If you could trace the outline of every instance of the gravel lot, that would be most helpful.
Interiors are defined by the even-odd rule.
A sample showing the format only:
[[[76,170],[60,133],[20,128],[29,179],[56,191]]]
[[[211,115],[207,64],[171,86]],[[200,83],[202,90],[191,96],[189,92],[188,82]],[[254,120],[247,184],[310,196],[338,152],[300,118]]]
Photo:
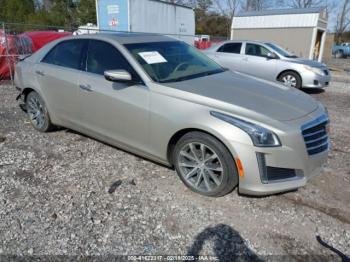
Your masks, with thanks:
[[[130,255],[140,254],[151,255],[169,254],[174,255],[199,254],[216,256],[219,261],[233,261],[232,257],[239,254],[250,255],[250,259],[285,260],[287,255],[290,260],[304,260],[306,255],[323,261],[347,259],[345,255],[350,257],[350,84],[335,82],[324,92],[308,92],[328,107],[331,119],[331,136],[332,150],[327,164],[319,175],[310,180],[307,186],[296,191],[262,198],[250,197],[238,195],[236,190],[225,197],[214,199],[201,196],[191,192],[183,185],[173,170],[167,168],[68,130],[62,130],[45,134],[34,131],[23,112],[19,109],[15,101],[17,91],[9,86],[0,85],[0,255],[28,255],[111,256],[119,254]]]

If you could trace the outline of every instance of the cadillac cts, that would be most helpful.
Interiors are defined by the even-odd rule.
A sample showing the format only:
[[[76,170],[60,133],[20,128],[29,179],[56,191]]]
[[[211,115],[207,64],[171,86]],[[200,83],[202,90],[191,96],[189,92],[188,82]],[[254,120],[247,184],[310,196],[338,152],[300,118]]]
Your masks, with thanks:
[[[258,195],[269,194],[294,189],[304,185],[311,176],[316,174],[327,156],[329,142],[327,132],[328,116],[324,107],[308,95],[292,88],[255,79],[225,70],[206,56],[187,44],[165,36],[145,34],[97,34],[60,39],[50,44],[17,64],[15,79],[16,86],[22,91],[19,98],[34,128],[42,132],[52,130],[54,126],[62,126],[75,130],[157,162],[174,167],[183,183],[192,190],[203,195],[217,197],[229,193],[237,186],[240,193]]]

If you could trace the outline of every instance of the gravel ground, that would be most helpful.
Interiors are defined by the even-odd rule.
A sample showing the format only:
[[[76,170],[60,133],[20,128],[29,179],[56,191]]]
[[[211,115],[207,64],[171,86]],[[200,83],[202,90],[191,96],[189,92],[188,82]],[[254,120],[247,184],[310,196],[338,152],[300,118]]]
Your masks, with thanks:
[[[328,67],[331,70],[332,78],[338,81],[346,82],[346,83],[350,84],[350,57],[348,58],[342,58],[340,59],[332,58],[325,62]]]
[[[63,130],[45,134],[34,131],[23,112],[19,109],[15,101],[17,92],[9,86],[0,86],[0,255],[34,256],[55,255],[80,256],[133,255],[137,254],[152,255],[184,255],[188,254],[213,255],[220,261],[232,261],[234,256],[241,254],[250,256],[248,260],[304,260],[308,256],[318,256],[317,260],[323,261],[347,259],[350,254],[350,84],[335,82],[324,92],[308,92],[328,107],[331,119],[331,139],[332,149],[328,162],[319,176],[314,177],[305,187],[293,192],[258,198],[238,195],[236,190],[227,196],[215,199],[203,197],[188,190],[172,170],[71,131]]]

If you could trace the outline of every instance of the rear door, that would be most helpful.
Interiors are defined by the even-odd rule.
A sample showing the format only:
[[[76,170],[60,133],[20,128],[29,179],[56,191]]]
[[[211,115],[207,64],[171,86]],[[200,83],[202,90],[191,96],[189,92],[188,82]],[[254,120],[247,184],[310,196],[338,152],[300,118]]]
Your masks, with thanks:
[[[240,66],[242,57],[241,52],[242,46],[242,42],[231,42],[223,45],[216,51],[215,56],[216,59],[220,65],[230,70],[235,71],[240,71]]]
[[[82,67],[82,58],[84,47],[87,43],[87,40],[77,39],[75,40],[69,40],[61,42],[51,49],[51,50],[35,68],[35,72],[37,80],[42,90],[45,101],[52,112],[49,112],[61,120],[72,123],[79,121],[78,112],[77,94],[78,88],[78,80],[80,76]]]
[[[275,81],[274,77],[275,78],[277,66],[277,59],[271,59],[267,57],[267,54],[272,52],[262,45],[254,43],[246,42],[244,50],[244,54],[241,59],[240,68],[239,70],[244,73],[264,79],[272,81]]]
[[[79,81],[79,101],[80,105],[79,114],[85,128],[104,137],[110,138],[119,143],[124,144],[136,148],[146,148],[148,144],[149,114],[149,107],[150,93],[148,88],[143,84],[141,79],[120,51],[113,45],[107,42],[98,40],[89,40],[89,44],[86,61],[86,72],[83,73]],[[132,75],[134,82],[112,82],[105,79],[104,74],[106,70],[126,70]]]

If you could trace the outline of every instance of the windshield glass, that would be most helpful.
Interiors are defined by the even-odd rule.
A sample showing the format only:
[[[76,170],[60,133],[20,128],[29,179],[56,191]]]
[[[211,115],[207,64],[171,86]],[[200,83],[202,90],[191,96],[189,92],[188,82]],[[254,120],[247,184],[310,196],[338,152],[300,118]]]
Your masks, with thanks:
[[[275,51],[281,55],[285,57],[292,58],[297,58],[297,56],[291,53],[276,45],[271,43],[265,43],[267,46],[271,48]]]
[[[182,81],[218,73],[224,72],[225,70],[209,58],[186,43],[178,41],[168,41],[166,42],[155,42],[145,43],[125,44],[125,46],[133,56],[140,64],[147,73],[154,81],[162,83]]]

